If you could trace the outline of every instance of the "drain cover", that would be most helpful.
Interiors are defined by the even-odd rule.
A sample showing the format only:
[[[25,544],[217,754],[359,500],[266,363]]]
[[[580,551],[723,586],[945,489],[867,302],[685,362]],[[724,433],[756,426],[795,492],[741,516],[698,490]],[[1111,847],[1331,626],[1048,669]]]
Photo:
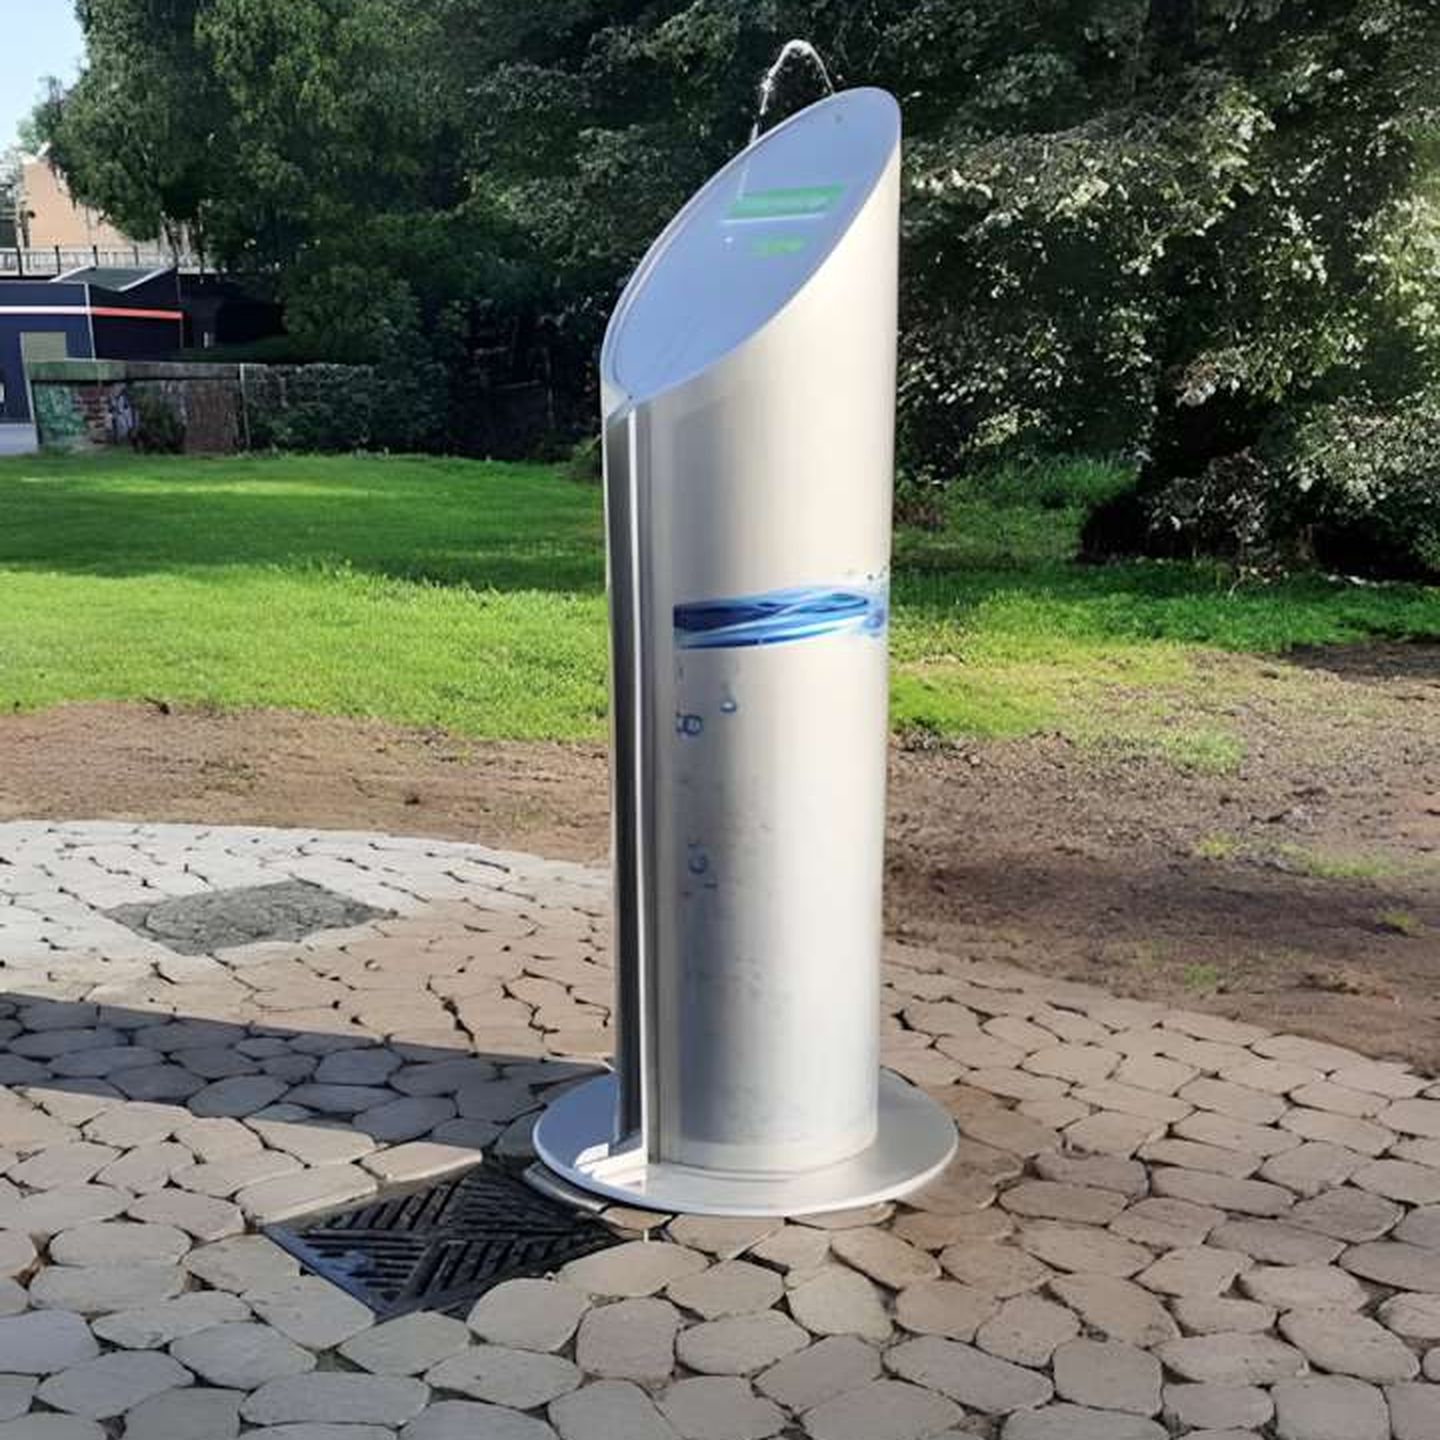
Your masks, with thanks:
[[[542,1196],[516,1176],[488,1166],[478,1166],[438,1184],[381,1198],[349,1210],[329,1213],[311,1221],[265,1227],[264,1233],[312,1270],[370,1306],[382,1320],[421,1309],[462,1311],[489,1288],[505,1280],[549,1271],[569,1261],[618,1243],[617,1237],[599,1221]]]

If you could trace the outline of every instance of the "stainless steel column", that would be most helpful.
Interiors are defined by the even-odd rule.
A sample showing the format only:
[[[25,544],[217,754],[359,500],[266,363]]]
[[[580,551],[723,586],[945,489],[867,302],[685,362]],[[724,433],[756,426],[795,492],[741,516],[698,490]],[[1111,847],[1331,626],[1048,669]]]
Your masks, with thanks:
[[[612,750],[618,970],[616,1073],[563,1096],[540,1122],[536,1144],[550,1167],[589,1189],[665,1208],[731,1214],[832,1209],[902,1192],[938,1172],[955,1148],[945,1112],[877,1064],[887,718],[887,635],[895,369],[899,116],[891,96],[856,89],[811,107],[750,146],[692,199],[640,264],[612,318],[601,360],[612,634]]]

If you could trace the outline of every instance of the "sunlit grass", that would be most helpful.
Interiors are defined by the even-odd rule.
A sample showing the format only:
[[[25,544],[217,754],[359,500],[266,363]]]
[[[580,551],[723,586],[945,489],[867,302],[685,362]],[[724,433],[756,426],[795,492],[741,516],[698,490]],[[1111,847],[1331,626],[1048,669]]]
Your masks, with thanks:
[[[66,700],[159,698],[171,703],[284,707],[434,726],[475,737],[597,739],[604,737],[606,648],[600,493],[551,467],[384,456],[164,458],[114,454],[0,461],[0,705],[24,710]],[[1242,742],[1226,715],[1237,681],[1216,672],[1215,652],[1278,654],[1295,645],[1440,634],[1440,592],[1418,587],[1352,587],[1314,576],[1239,587],[1221,566],[1157,562],[1083,567],[1071,559],[1085,506],[1125,482],[1123,470],[1090,460],[963,478],[944,493],[941,529],[898,531],[893,586],[893,716],[897,729],[941,739],[1062,733],[1081,743],[1145,748],[1187,768],[1224,773],[1243,762]],[[1301,701],[1310,678],[1297,670],[1285,682]]]

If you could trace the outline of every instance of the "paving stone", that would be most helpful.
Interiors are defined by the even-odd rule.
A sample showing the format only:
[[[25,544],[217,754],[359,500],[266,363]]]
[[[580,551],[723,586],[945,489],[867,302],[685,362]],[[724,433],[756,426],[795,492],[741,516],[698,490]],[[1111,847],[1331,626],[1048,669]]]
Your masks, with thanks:
[[[1379,1320],[1391,1331],[1407,1339],[1428,1342],[1440,1341],[1440,1295],[1410,1294],[1397,1294],[1384,1302],[1377,1312]]]
[[[581,1321],[576,1342],[576,1360],[585,1372],[597,1377],[654,1382],[667,1379],[673,1370],[675,1335],[682,1321],[678,1310],[668,1302],[648,1297],[626,1299],[590,1310]]]
[[[287,1082],[268,1076],[257,1075],[235,1077],[214,1081],[188,1098],[187,1105],[192,1114],[198,1117],[243,1117],[263,1108],[278,1099],[290,1088]]]
[[[1191,1335],[1249,1334],[1263,1332],[1272,1328],[1277,1317],[1274,1309],[1251,1300],[1225,1297],[1196,1296],[1192,1297],[1176,1297],[1171,1303],[1175,1318],[1185,1333]]]
[[[126,1412],[125,1419],[125,1440],[233,1440],[239,1429],[239,1404],[243,1397],[239,1391],[194,1387],[167,1391],[146,1400]]]
[[[1317,1376],[1304,1379],[1282,1381],[1274,1387],[1275,1427],[1278,1440],[1390,1440],[1391,1434],[1388,1406],[1380,1390],[1357,1380],[1338,1376]]]
[[[175,1339],[228,1322],[249,1320],[251,1312],[248,1304],[229,1294],[209,1290],[189,1292],[150,1306],[116,1312],[98,1317],[91,1326],[96,1336],[110,1344],[129,1349],[156,1349],[165,1347]]]
[[[970,1138],[1023,1157],[1027,1157],[1059,1148],[1060,1140],[1057,1132],[1052,1128],[1016,1112],[997,1107],[956,1116],[956,1123],[961,1132]]]
[[[315,1368],[315,1356],[268,1325],[248,1322],[227,1322],[177,1338],[169,1348],[173,1357],[214,1385],[249,1390],[281,1377],[299,1374]]]
[[[939,1277],[940,1266],[933,1256],[886,1231],[869,1227],[859,1229],[838,1231],[832,1236],[831,1250],[841,1260],[888,1288],[898,1290],[917,1282]]]
[[[1192,1114],[1172,1127],[1172,1136],[1177,1139],[1196,1142],[1206,1146],[1237,1151],[1263,1158],[1280,1153],[1301,1143],[1302,1137],[1289,1129],[1254,1124],[1211,1112]]]
[[[1141,1415],[1153,1415],[1161,1409],[1161,1370],[1159,1362],[1146,1351],[1122,1342],[1078,1339],[1058,1347],[1054,1355],[1053,1371],[1056,1393],[1064,1399],[1089,1408],[1123,1411]]]
[[[1064,1306],[1034,1295],[1022,1295],[1006,1301],[996,1315],[982,1323],[974,1337],[975,1344],[988,1354],[1019,1364],[1037,1368],[1047,1365],[1057,1348],[1072,1340],[1079,1334],[1080,1324],[1075,1314]]]
[[[402,1440],[547,1440],[556,1440],[556,1432],[549,1424],[506,1408],[473,1401],[446,1400],[434,1403],[401,1430]],[[315,1435],[312,1440],[370,1440],[390,1440],[392,1432],[371,1427],[348,1427],[346,1433],[330,1436]],[[276,1440],[309,1440],[306,1436],[298,1434],[284,1435],[278,1430],[253,1432],[245,1440],[270,1435]]]
[[[257,1224],[272,1224],[313,1211],[342,1205],[372,1195],[376,1189],[375,1177],[359,1167],[347,1164],[314,1167],[247,1186],[235,1194],[235,1202],[249,1219]]]
[[[311,1083],[299,1085],[289,1091],[286,1102],[332,1116],[354,1116],[386,1103],[395,1098],[388,1087],[325,1085]]]
[[[1147,1267],[1153,1260],[1153,1253],[1143,1246],[1096,1228],[1043,1223],[1027,1226],[1017,1237],[1019,1245],[1029,1254],[1060,1270],[1128,1277]]]
[[[1239,1277],[1240,1286],[1247,1295],[1282,1312],[1300,1309],[1322,1308],[1357,1311],[1368,1305],[1369,1295],[1349,1273],[1334,1266],[1258,1266]]]
[[[680,1334],[676,1343],[676,1352],[680,1360],[691,1369],[704,1374],[740,1375],[751,1374],[805,1348],[810,1342],[805,1329],[778,1311],[769,1310],[756,1314],[732,1316],[691,1326]]]
[[[34,1266],[37,1260],[36,1247],[29,1235],[18,1231],[0,1231],[0,1276],[7,1277],[21,1276],[28,1273]]]
[[[786,1423],[784,1414],[772,1401],[755,1396],[745,1381],[728,1377],[703,1376],[679,1381],[668,1389],[660,1399],[660,1408],[684,1440],[763,1440],[778,1433]]]
[[[1178,1336],[1178,1330],[1170,1315],[1149,1291],[1127,1280],[1107,1275],[1088,1274],[1059,1277],[1051,1282],[1050,1288],[1057,1298],[1079,1314],[1086,1324],[1103,1336],[1148,1348]]]
[[[1301,1350],[1312,1363],[1329,1372],[1382,1383],[1413,1379],[1419,1372],[1418,1360],[1406,1345],[1377,1323],[1350,1310],[1334,1309],[1298,1310],[1280,1317],[1279,1328],[1285,1339]]]
[[[926,1336],[904,1342],[885,1353],[884,1363],[894,1374],[930,1390],[937,1391],[963,1406],[987,1414],[1001,1414],[1045,1404],[1053,1395],[1053,1386],[1047,1377],[984,1353],[974,1347],[936,1337]]]
[[[1067,1143],[1075,1149],[1111,1157],[1130,1157],[1145,1145],[1164,1134],[1167,1120],[1103,1110],[1068,1125],[1064,1132]]]
[[[351,1423],[398,1426],[418,1416],[429,1396],[428,1386],[412,1378],[318,1371],[272,1380],[249,1395],[241,1405],[242,1418],[256,1425],[314,1422],[337,1424]]]
[[[653,1295],[678,1278],[701,1271],[709,1264],[704,1256],[682,1246],[662,1242],[632,1241],[569,1263],[558,1272],[561,1281],[591,1295],[630,1298]]]
[[[891,1325],[878,1291],[865,1276],[834,1266],[828,1266],[802,1280],[788,1292],[787,1304],[794,1319],[814,1335],[856,1334],[872,1340],[883,1341],[889,1337]]]
[[[1345,1186],[1296,1205],[1286,1218],[1288,1223],[1351,1243],[1375,1241],[1388,1232],[1402,1216],[1403,1210],[1392,1202],[1368,1192]]]
[[[1077,1155],[1061,1152],[1049,1152],[1036,1157],[1034,1168],[1039,1178],[1064,1184],[1113,1191],[1130,1199],[1138,1199],[1148,1193],[1148,1173],[1144,1165],[1136,1161],[1101,1155]]]
[[[754,1257],[787,1272],[804,1272],[816,1269],[823,1264],[829,1254],[830,1236],[824,1232],[803,1226],[789,1224],[754,1246],[752,1252]]]
[[[1005,1421],[1001,1440],[1168,1440],[1165,1430],[1154,1422],[1143,1417],[1062,1404],[1040,1410],[1013,1414]],[[1197,1435],[1189,1440],[1201,1440]]]
[[[1338,1263],[1355,1275],[1397,1289],[1440,1294],[1440,1253],[1400,1242],[1378,1241],[1353,1246],[1342,1254]]]
[[[329,1282],[314,1276],[302,1275],[280,1283],[246,1291],[245,1299],[259,1318],[298,1344],[314,1350],[330,1349],[369,1329],[375,1322],[374,1312]]]
[[[954,1216],[928,1212],[904,1212],[897,1216],[892,1225],[892,1232],[909,1243],[931,1251],[940,1251],[963,1240],[986,1241],[1000,1239],[1014,1231],[1014,1221],[1004,1212],[996,1207],[987,1210]],[[756,1258],[767,1258],[757,1247]]]
[[[133,1218],[148,1223],[175,1226],[203,1243],[240,1235],[244,1228],[244,1219],[238,1208],[226,1200],[196,1195],[177,1189],[165,1189],[141,1197],[130,1205],[128,1213]]]
[[[1343,1087],[1323,1078],[1292,1091],[1290,1098],[1296,1105],[1356,1118],[1371,1117],[1386,1108],[1387,1101],[1384,1097]]]
[[[1219,1226],[1208,1238],[1215,1248],[1247,1254],[1259,1262],[1281,1265],[1327,1265],[1345,1248],[1343,1242],[1317,1232],[1304,1229],[1284,1221],[1254,1220],[1230,1220]]]
[[[162,1063],[138,1066],[118,1071],[113,1078],[117,1088],[136,1101],[155,1102],[167,1101],[184,1102],[206,1087],[206,1080],[180,1064]]]
[[[357,1366],[373,1373],[407,1375],[418,1374],[466,1350],[470,1344],[470,1332],[463,1322],[438,1313],[421,1311],[366,1328],[340,1345],[340,1354]],[[488,1395],[477,1397],[508,1405],[515,1402]],[[535,1401],[519,1408],[528,1408],[545,1402]],[[465,1390],[460,1384],[441,1387]],[[426,1377],[432,1385],[439,1383]]]
[[[1041,1049],[1031,1053],[1023,1062],[1023,1068],[1035,1074],[1053,1077],[1081,1084],[1092,1084],[1107,1079],[1124,1058],[1117,1052],[1090,1045],[1062,1044]]]
[[[1407,1204],[1427,1205],[1440,1201],[1440,1169],[1401,1160],[1379,1159],[1358,1168],[1350,1178],[1355,1185],[1374,1194]]]
[[[636,1385],[625,1382],[603,1380],[586,1386],[554,1401],[548,1409],[550,1421],[563,1440],[676,1440],[676,1433],[655,1407],[648,1395]]]
[[[1440,1389],[1432,1384],[1414,1383],[1388,1385],[1385,1390],[1394,1440],[1434,1440],[1435,1435],[1440,1435]]]
[[[112,1218],[124,1212],[132,1200],[128,1193],[104,1185],[80,1184],[32,1194],[25,1198],[0,1200],[0,1230],[11,1230],[25,1233],[38,1240],[89,1222]]]
[[[1391,1129],[1402,1133],[1430,1138],[1440,1138],[1440,1100],[1418,1099],[1398,1100],[1382,1110],[1378,1117],[1379,1122]]]
[[[96,1420],[117,1416],[155,1395],[194,1383],[191,1374],[173,1359],[157,1352],[139,1351],[120,1351],[83,1361],[47,1378],[36,1390],[36,1400],[58,1410]]]
[[[316,1082],[361,1085],[383,1085],[401,1063],[400,1057],[391,1050],[383,1047],[359,1047],[338,1051],[324,1057],[314,1073]]]
[[[1249,1124],[1261,1126],[1271,1124],[1286,1112],[1285,1102],[1276,1096],[1218,1079],[1199,1077],[1177,1092],[1179,1098],[1201,1109],[1212,1111]]]
[[[1197,1071],[1191,1066],[1155,1055],[1132,1055],[1127,1057],[1115,1073],[1114,1078],[1121,1083],[1163,1094],[1173,1094],[1198,1076]]]
[[[941,1279],[920,1282],[900,1292],[895,1301],[895,1318],[901,1326],[912,1333],[940,1335],[952,1339],[968,1341],[974,1338],[976,1330],[1000,1308],[1000,1301],[992,1294],[951,1280]]]
[[[214,1198],[230,1197],[247,1187],[285,1176],[305,1173],[302,1163],[293,1156],[275,1150],[258,1150],[209,1162],[202,1162],[176,1171],[172,1178],[176,1185],[186,1190]]]
[[[426,1370],[425,1381],[436,1389],[461,1392],[469,1397],[525,1411],[543,1405],[577,1388],[584,1376],[575,1365],[557,1355],[490,1345],[477,1345],[445,1358]],[[369,1339],[386,1327],[379,1327],[364,1339]]]
[[[1440,1249],[1440,1205],[1419,1208],[1407,1214],[1391,1233],[1393,1239],[1431,1249]]]
[[[1112,1223],[1110,1229],[1115,1235],[1158,1248],[1169,1248],[1200,1245],[1225,1219],[1225,1212],[1186,1201],[1166,1198],[1149,1198],[1138,1201]]]
[[[377,1143],[371,1136],[346,1124],[302,1118],[308,1114],[302,1107],[271,1106],[247,1118],[247,1124],[268,1146],[291,1156],[303,1164],[319,1166],[345,1163],[374,1157]]]
[[[963,1283],[1003,1298],[1037,1289],[1055,1273],[1038,1260],[1013,1246],[990,1242],[962,1242],[945,1248],[940,1258],[945,1271]]]
[[[191,1247],[191,1239],[177,1227],[120,1221],[110,1221],[86,1225],[62,1232],[53,1238],[49,1247],[49,1258],[54,1264],[79,1266],[142,1262],[176,1263]]]
[[[157,1191],[169,1184],[175,1174],[189,1166],[193,1161],[193,1154],[185,1147],[173,1141],[136,1147],[97,1173],[97,1181],[121,1190],[141,1194]]]
[[[37,1412],[0,1424],[0,1440],[106,1440],[105,1432],[97,1422],[75,1416]]]
[[[802,1412],[863,1386],[881,1375],[880,1353],[856,1336],[832,1336],[818,1341],[803,1350],[782,1359],[761,1373],[756,1380],[757,1389],[793,1412]]]
[[[1253,1059],[1221,1072],[1219,1078],[1224,1081],[1247,1088],[1258,1090],[1277,1096],[1283,1096],[1303,1086],[1321,1081],[1321,1073],[1313,1068],[1267,1059]]]
[[[481,1159],[481,1152],[471,1148],[428,1141],[414,1141],[372,1152],[360,1161],[384,1185],[412,1184],[436,1179],[474,1166]]]
[[[805,1432],[813,1440],[923,1440],[958,1422],[964,1416],[960,1407],[932,1391],[897,1380],[875,1380],[857,1389],[822,1402],[804,1415]]]
[[[667,1286],[667,1298],[707,1320],[767,1310],[781,1298],[785,1287],[776,1272],[742,1261],[725,1261],[703,1272],[683,1277]],[[938,1265],[932,1261],[933,1273],[938,1273]]]
[[[519,1279],[505,1282],[488,1292],[477,1301],[467,1316],[467,1327],[482,1340],[515,1348],[552,1352],[561,1349],[571,1338],[588,1306],[586,1297],[572,1287],[554,1281],[538,1279]]]
[[[1136,1277],[1139,1284],[1158,1293],[1179,1296],[1218,1296],[1230,1287],[1236,1277],[1252,1265],[1248,1256],[1202,1246],[1184,1248],[1167,1253]]]
[[[1204,1384],[1172,1384],[1165,1387],[1163,1397],[1163,1414],[1166,1422],[1177,1429],[1257,1430],[1271,1421],[1274,1409],[1269,1393],[1257,1387]]]
[[[1172,1197],[1237,1213],[1266,1217],[1284,1215],[1294,1204],[1294,1196],[1283,1187],[1255,1180],[1244,1180],[1174,1168],[1158,1168],[1152,1174],[1152,1188],[1157,1195]]]
[[[353,1121],[355,1127],[379,1141],[396,1144],[417,1139],[456,1115],[454,1102],[446,1097],[428,1097],[414,1096],[394,1099],[358,1114]]]
[[[81,1184],[89,1180],[101,1169],[119,1157],[120,1152],[114,1148],[85,1141],[77,1141],[44,1149],[11,1166],[6,1173],[12,1182],[34,1189],[52,1189],[64,1186]]]
[[[23,1415],[29,1410],[34,1391],[38,1383],[37,1378],[32,1376],[0,1376],[0,1421],[8,1421]]]
[[[1012,1214],[1094,1225],[1104,1225],[1115,1219],[1126,1207],[1124,1196],[1111,1191],[1040,1180],[1024,1182],[1005,1192],[1000,1199],[1001,1205]]]
[[[1395,1142],[1395,1132],[1375,1122],[1314,1110],[1298,1108],[1290,1111],[1279,1122],[1282,1129],[1314,1141],[1335,1144],[1366,1155],[1379,1156]]]
[[[1167,1138],[1151,1142],[1140,1149],[1139,1156],[1148,1162],[1230,1176],[1234,1178],[1246,1178],[1255,1173],[1263,1162],[1263,1156],[1188,1140]]]
[[[1318,1142],[1310,1142],[1267,1160],[1259,1173],[1260,1180],[1284,1186],[1302,1196],[1312,1197],[1343,1183],[1366,1164],[1366,1156],[1341,1146]]]
[[[264,1290],[283,1284],[299,1275],[298,1262],[267,1238],[257,1235],[244,1235],[226,1239],[197,1248],[184,1258],[182,1265],[199,1279],[215,1288],[240,1293],[250,1290]]]
[[[778,1220],[739,1217],[679,1216],[668,1225],[669,1237],[677,1243],[721,1260],[734,1259],[780,1230],[782,1222]]]
[[[50,1310],[32,1312],[12,1317],[0,1317],[0,1373],[45,1376],[94,1358],[100,1350],[82,1316],[68,1312]]]
[[[144,1262],[86,1266],[53,1265],[44,1268],[32,1279],[29,1289],[31,1305],[38,1309],[53,1309],[91,1315],[130,1309],[160,1302],[178,1294],[185,1286],[185,1273],[177,1266]]]
[[[1168,1342],[1158,1348],[1156,1354],[1166,1367],[1184,1380],[1225,1385],[1268,1385],[1304,1375],[1308,1369],[1304,1352],[1266,1334],[1195,1334]]]

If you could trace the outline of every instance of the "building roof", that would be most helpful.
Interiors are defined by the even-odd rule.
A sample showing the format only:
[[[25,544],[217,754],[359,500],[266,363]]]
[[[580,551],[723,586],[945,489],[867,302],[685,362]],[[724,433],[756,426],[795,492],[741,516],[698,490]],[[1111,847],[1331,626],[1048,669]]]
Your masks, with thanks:
[[[88,284],[114,291],[122,292],[169,273],[175,267],[146,268],[89,266],[74,269],[56,277],[51,283]]]

